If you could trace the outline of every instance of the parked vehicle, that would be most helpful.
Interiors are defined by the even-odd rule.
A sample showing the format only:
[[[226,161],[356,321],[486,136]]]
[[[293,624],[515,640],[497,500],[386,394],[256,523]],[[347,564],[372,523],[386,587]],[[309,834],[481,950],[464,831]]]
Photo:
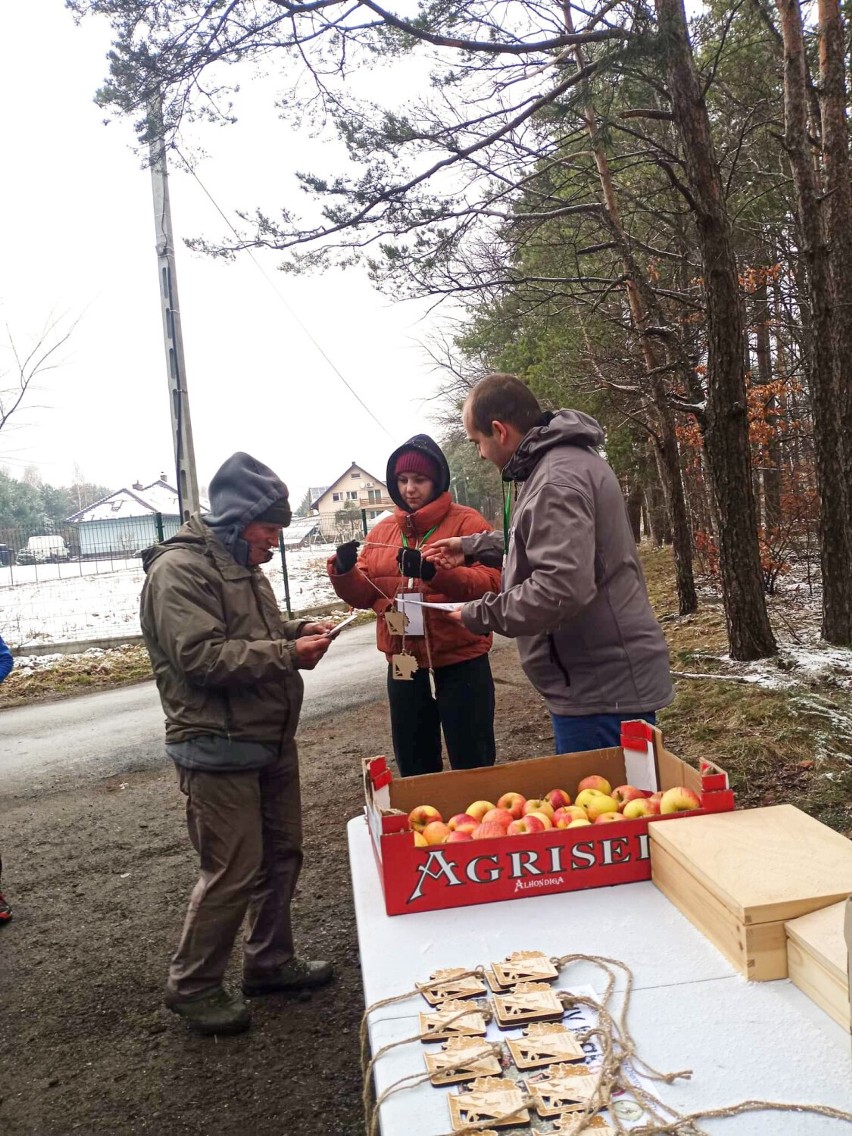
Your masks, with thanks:
[[[65,561],[69,560],[69,551],[63,538],[57,535],[38,535],[30,537],[25,547],[19,550],[16,559],[17,564],[33,564]]]
[[[14,562],[15,556],[13,549],[4,544],[0,544],[0,567],[10,566]]]

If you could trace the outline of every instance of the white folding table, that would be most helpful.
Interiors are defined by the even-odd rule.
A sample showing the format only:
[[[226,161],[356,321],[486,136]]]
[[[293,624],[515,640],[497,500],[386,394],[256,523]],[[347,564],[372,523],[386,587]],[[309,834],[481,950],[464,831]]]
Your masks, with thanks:
[[[641,1057],[661,1072],[692,1069],[692,1079],[652,1088],[667,1105],[684,1113],[756,1099],[822,1105],[852,1111],[852,1058],[849,1035],[787,980],[749,984],[650,882],[390,917],[386,915],[367,824],[361,816],[348,824],[349,850],[366,1005],[410,990],[438,968],[487,964],[518,950],[541,950],[553,957],[574,953],[615,958],[628,965],[635,979],[628,1023]],[[441,1136],[450,1130],[447,1090],[426,1083],[394,1093],[381,1107],[381,1136]],[[771,1112],[700,1122],[706,1132],[726,1136],[823,1136],[849,1131],[849,1124],[813,1114]],[[372,1050],[417,1034],[418,1015],[427,1004],[419,997],[373,1011],[368,1022]],[[425,1072],[420,1042],[396,1048],[376,1062],[375,1080],[378,1093],[408,1074]],[[561,987],[593,986],[601,995],[604,977],[599,969],[581,963],[561,972]]]

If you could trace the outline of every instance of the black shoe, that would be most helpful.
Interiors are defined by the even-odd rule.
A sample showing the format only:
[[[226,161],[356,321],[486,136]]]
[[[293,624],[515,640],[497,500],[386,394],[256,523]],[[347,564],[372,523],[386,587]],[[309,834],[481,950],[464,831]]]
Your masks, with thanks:
[[[223,1035],[240,1033],[249,1028],[251,1019],[251,1009],[238,992],[218,987],[191,999],[180,999],[170,994],[166,995],[165,1004],[173,1012],[182,1017],[190,1031],[204,1035]]]
[[[289,963],[267,974],[243,979],[242,988],[244,996],[251,997],[285,991],[295,991],[312,989],[326,984],[333,978],[333,969],[330,963],[323,961],[294,959]]]

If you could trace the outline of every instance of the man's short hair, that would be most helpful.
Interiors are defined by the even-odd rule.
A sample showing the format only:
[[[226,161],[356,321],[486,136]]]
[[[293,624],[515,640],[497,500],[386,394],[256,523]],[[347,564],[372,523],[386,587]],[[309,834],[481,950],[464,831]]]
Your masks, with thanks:
[[[527,385],[515,376],[502,373],[492,373],[480,380],[472,389],[466,402],[472,424],[479,434],[492,436],[492,422],[497,421],[512,425],[524,434],[542,421],[542,410],[536,398]]]

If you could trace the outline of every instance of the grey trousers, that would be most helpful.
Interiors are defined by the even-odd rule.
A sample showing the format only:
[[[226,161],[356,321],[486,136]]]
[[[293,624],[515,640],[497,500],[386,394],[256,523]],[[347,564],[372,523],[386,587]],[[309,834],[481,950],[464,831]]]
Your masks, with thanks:
[[[284,746],[276,762],[260,770],[241,772],[210,772],[178,768],[179,786],[187,798],[186,811],[189,836],[200,858],[200,876],[192,892],[179,945],[171,961],[166,991],[175,998],[191,998],[220,985],[243,919],[247,916],[243,953],[244,977],[261,976],[292,960],[294,953],[290,905],[303,860],[298,755],[294,741]]]

